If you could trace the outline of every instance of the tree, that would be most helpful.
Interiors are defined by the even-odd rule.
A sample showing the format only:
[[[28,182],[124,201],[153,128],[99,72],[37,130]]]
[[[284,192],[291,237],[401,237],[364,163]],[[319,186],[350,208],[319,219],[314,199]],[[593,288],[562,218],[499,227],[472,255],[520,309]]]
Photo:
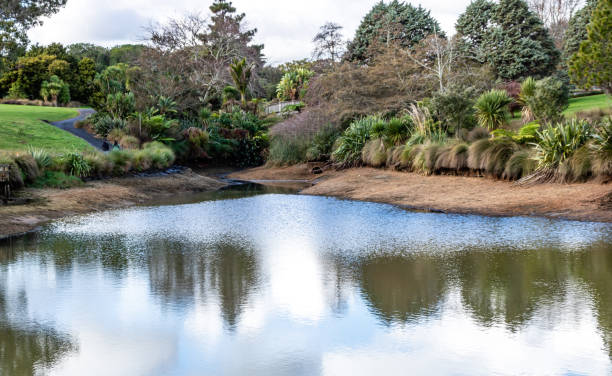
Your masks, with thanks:
[[[251,44],[257,29],[246,30],[244,26],[245,14],[237,14],[231,3],[223,0],[216,0],[210,8],[212,14],[209,20],[198,15],[191,15],[178,19],[171,19],[167,24],[150,28],[149,32],[150,48],[146,48],[138,62],[141,78],[133,85],[138,98],[156,98],[162,95],[173,98],[177,103],[177,111],[193,110],[208,104],[219,105],[223,90],[232,80],[228,68],[234,59],[246,58],[249,63],[253,65],[251,86],[257,83],[257,73],[263,65],[262,46]],[[256,86],[251,91],[261,91]],[[153,103],[142,103],[145,107]]]
[[[582,42],[578,52],[574,54],[570,60],[570,68],[569,73],[573,82],[584,88],[588,88],[594,86],[601,86],[607,93],[612,94],[612,0],[600,0],[592,15],[592,21],[587,27],[587,39]]]
[[[95,67],[96,72],[100,72],[110,65],[112,65],[110,61],[110,53],[108,49],[104,47],[88,43],[75,43],[77,44],[72,44],[67,47],[67,52],[77,60],[80,61],[84,58],[88,58],[94,61]]]
[[[563,60],[566,64],[574,53],[578,52],[581,42],[587,39],[587,27],[591,20],[592,13],[597,5],[597,0],[587,0],[585,6],[576,12],[573,17],[569,20],[568,27],[566,31],[565,42],[563,48]]]
[[[561,50],[565,43],[566,32],[569,21],[573,15],[581,1],[579,0],[528,0],[529,8],[536,13],[545,26],[547,27],[556,47]]]
[[[476,59],[491,64],[499,78],[507,80],[514,80],[529,76],[543,77],[551,74],[555,69],[559,59],[559,53],[555,46],[546,29],[535,13],[531,12],[524,0],[502,0],[497,4],[484,0],[479,0],[470,4],[457,23],[457,29],[461,36],[463,43]]]
[[[379,55],[382,48],[388,47],[396,43],[405,48],[410,48],[437,30],[441,30],[437,21],[431,17],[430,12],[420,6],[418,8],[396,0],[386,4],[381,1],[375,5],[362,21],[358,28],[354,39],[349,43],[346,56],[346,60],[362,63],[371,62],[374,56]]]
[[[0,4],[0,73],[4,72],[8,66],[24,53],[28,43],[27,30],[36,25],[41,24],[40,18],[44,16],[48,16],[55,13],[66,4],[66,0],[3,0]]]
[[[313,41],[315,48],[313,52],[313,57],[318,60],[323,59],[331,61],[333,63],[337,62],[344,53],[344,43],[341,31],[344,28],[336,23],[328,22],[322,26],[314,38]]]
[[[229,70],[232,78],[234,82],[236,88],[239,92],[242,105],[246,107],[246,95],[248,87],[251,77],[253,65],[252,64],[248,64],[246,58],[240,60],[236,59],[230,65]]]
[[[70,102],[70,97],[69,86],[62,80],[56,75],[51,75],[48,81],[44,81],[41,85],[40,94],[44,101],[46,102],[50,99],[54,106],[58,106],[58,103],[64,104]]]

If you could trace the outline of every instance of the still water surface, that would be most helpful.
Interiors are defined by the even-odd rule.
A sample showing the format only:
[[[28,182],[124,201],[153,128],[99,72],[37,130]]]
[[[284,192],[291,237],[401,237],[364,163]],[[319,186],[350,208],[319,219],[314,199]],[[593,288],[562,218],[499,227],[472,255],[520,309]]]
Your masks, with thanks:
[[[388,205],[265,192],[227,191],[196,198],[202,202],[137,208],[93,214],[57,222],[32,235],[0,243],[0,375],[369,375],[415,374],[434,375],[549,374],[612,375],[612,225],[531,218],[497,218],[408,212]]]

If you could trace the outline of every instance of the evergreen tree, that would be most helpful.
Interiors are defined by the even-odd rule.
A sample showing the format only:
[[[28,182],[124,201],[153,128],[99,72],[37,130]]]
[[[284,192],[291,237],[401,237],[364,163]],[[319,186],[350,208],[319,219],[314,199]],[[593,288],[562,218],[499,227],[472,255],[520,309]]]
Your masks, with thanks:
[[[570,76],[573,82],[585,88],[596,86],[600,86],[608,93],[612,93],[612,0],[600,0],[592,15],[592,19],[587,28],[587,39],[581,43],[578,52],[573,55],[570,61]]]
[[[574,53],[578,52],[581,42],[587,39],[587,25],[590,23],[592,14],[597,4],[597,0],[587,0],[587,1],[584,7],[575,13],[575,14],[570,20],[566,31],[564,48],[563,49],[563,59],[566,63]]]
[[[362,21],[352,42],[349,43],[346,56],[347,60],[365,63],[369,62],[376,53],[376,47],[380,45],[387,46],[398,43],[405,48],[412,47],[428,36],[434,33],[444,36],[438,23],[431,15],[429,11],[421,7],[416,7],[396,0],[386,4],[381,1],[375,5]]]
[[[484,0],[476,0],[467,8],[465,13],[461,15],[456,25],[464,46],[470,49],[475,59],[484,62],[490,63],[498,77],[507,80],[512,80],[530,76],[542,77],[550,75],[555,69],[559,59],[559,52],[556,48],[546,29],[536,14],[530,11],[525,1],[521,0],[502,0],[497,4]]]
[[[486,61],[487,56],[484,42],[490,29],[490,24],[496,4],[488,0],[474,0],[466,9],[466,10],[458,19],[456,25],[456,30],[461,39],[462,48],[472,53],[472,56],[482,63]]]

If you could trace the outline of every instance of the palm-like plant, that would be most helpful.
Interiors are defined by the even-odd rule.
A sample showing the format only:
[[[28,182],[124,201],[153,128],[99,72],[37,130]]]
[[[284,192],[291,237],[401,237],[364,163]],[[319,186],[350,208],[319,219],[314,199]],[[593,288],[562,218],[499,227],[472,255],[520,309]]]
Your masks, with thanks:
[[[534,116],[529,105],[529,99],[533,97],[535,93],[536,89],[536,80],[531,77],[526,78],[521,85],[519,96],[517,101],[522,108],[522,118],[525,123],[532,121]]]
[[[160,114],[162,115],[173,114],[177,113],[177,103],[172,98],[164,96],[159,96],[157,104],[157,108]]]
[[[559,124],[553,127],[549,127],[538,133],[540,141],[535,145],[537,154],[536,158],[539,168],[555,168],[562,162],[572,156],[574,152],[585,144],[591,136],[592,130],[590,125],[586,121],[573,119],[563,124]]]
[[[302,68],[297,69],[286,73],[281,79],[277,87],[277,97],[282,100],[299,100],[300,92],[307,87],[308,80],[314,76],[314,72],[310,70]]]
[[[246,105],[246,94],[249,83],[252,75],[253,64],[248,64],[246,58],[240,60],[236,59],[230,65],[229,70],[232,78],[234,82],[236,88],[239,92],[243,106]]]
[[[478,99],[474,107],[476,112],[477,119],[480,126],[490,129],[496,129],[506,122],[509,114],[508,111],[508,106],[512,100],[504,90],[492,90],[482,94]]]

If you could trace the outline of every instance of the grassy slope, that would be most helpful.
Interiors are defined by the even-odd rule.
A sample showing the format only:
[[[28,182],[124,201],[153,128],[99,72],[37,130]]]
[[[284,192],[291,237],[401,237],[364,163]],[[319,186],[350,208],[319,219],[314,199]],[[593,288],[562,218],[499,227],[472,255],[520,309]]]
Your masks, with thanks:
[[[570,99],[569,107],[564,111],[564,115],[571,115],[577,112],[587,110],[599,108],[605,108],[612,107],[612,97],[604,94],[599,94],[601,95],[596,95],[584,97],[574,98]]]
[[[0,105],[0,150],[25,150],[30,145],[55,152],[90,149],[89,144],[83,140],[40,120],[56,121],[68,119],[78,116],[76,109],[14,105]]]

